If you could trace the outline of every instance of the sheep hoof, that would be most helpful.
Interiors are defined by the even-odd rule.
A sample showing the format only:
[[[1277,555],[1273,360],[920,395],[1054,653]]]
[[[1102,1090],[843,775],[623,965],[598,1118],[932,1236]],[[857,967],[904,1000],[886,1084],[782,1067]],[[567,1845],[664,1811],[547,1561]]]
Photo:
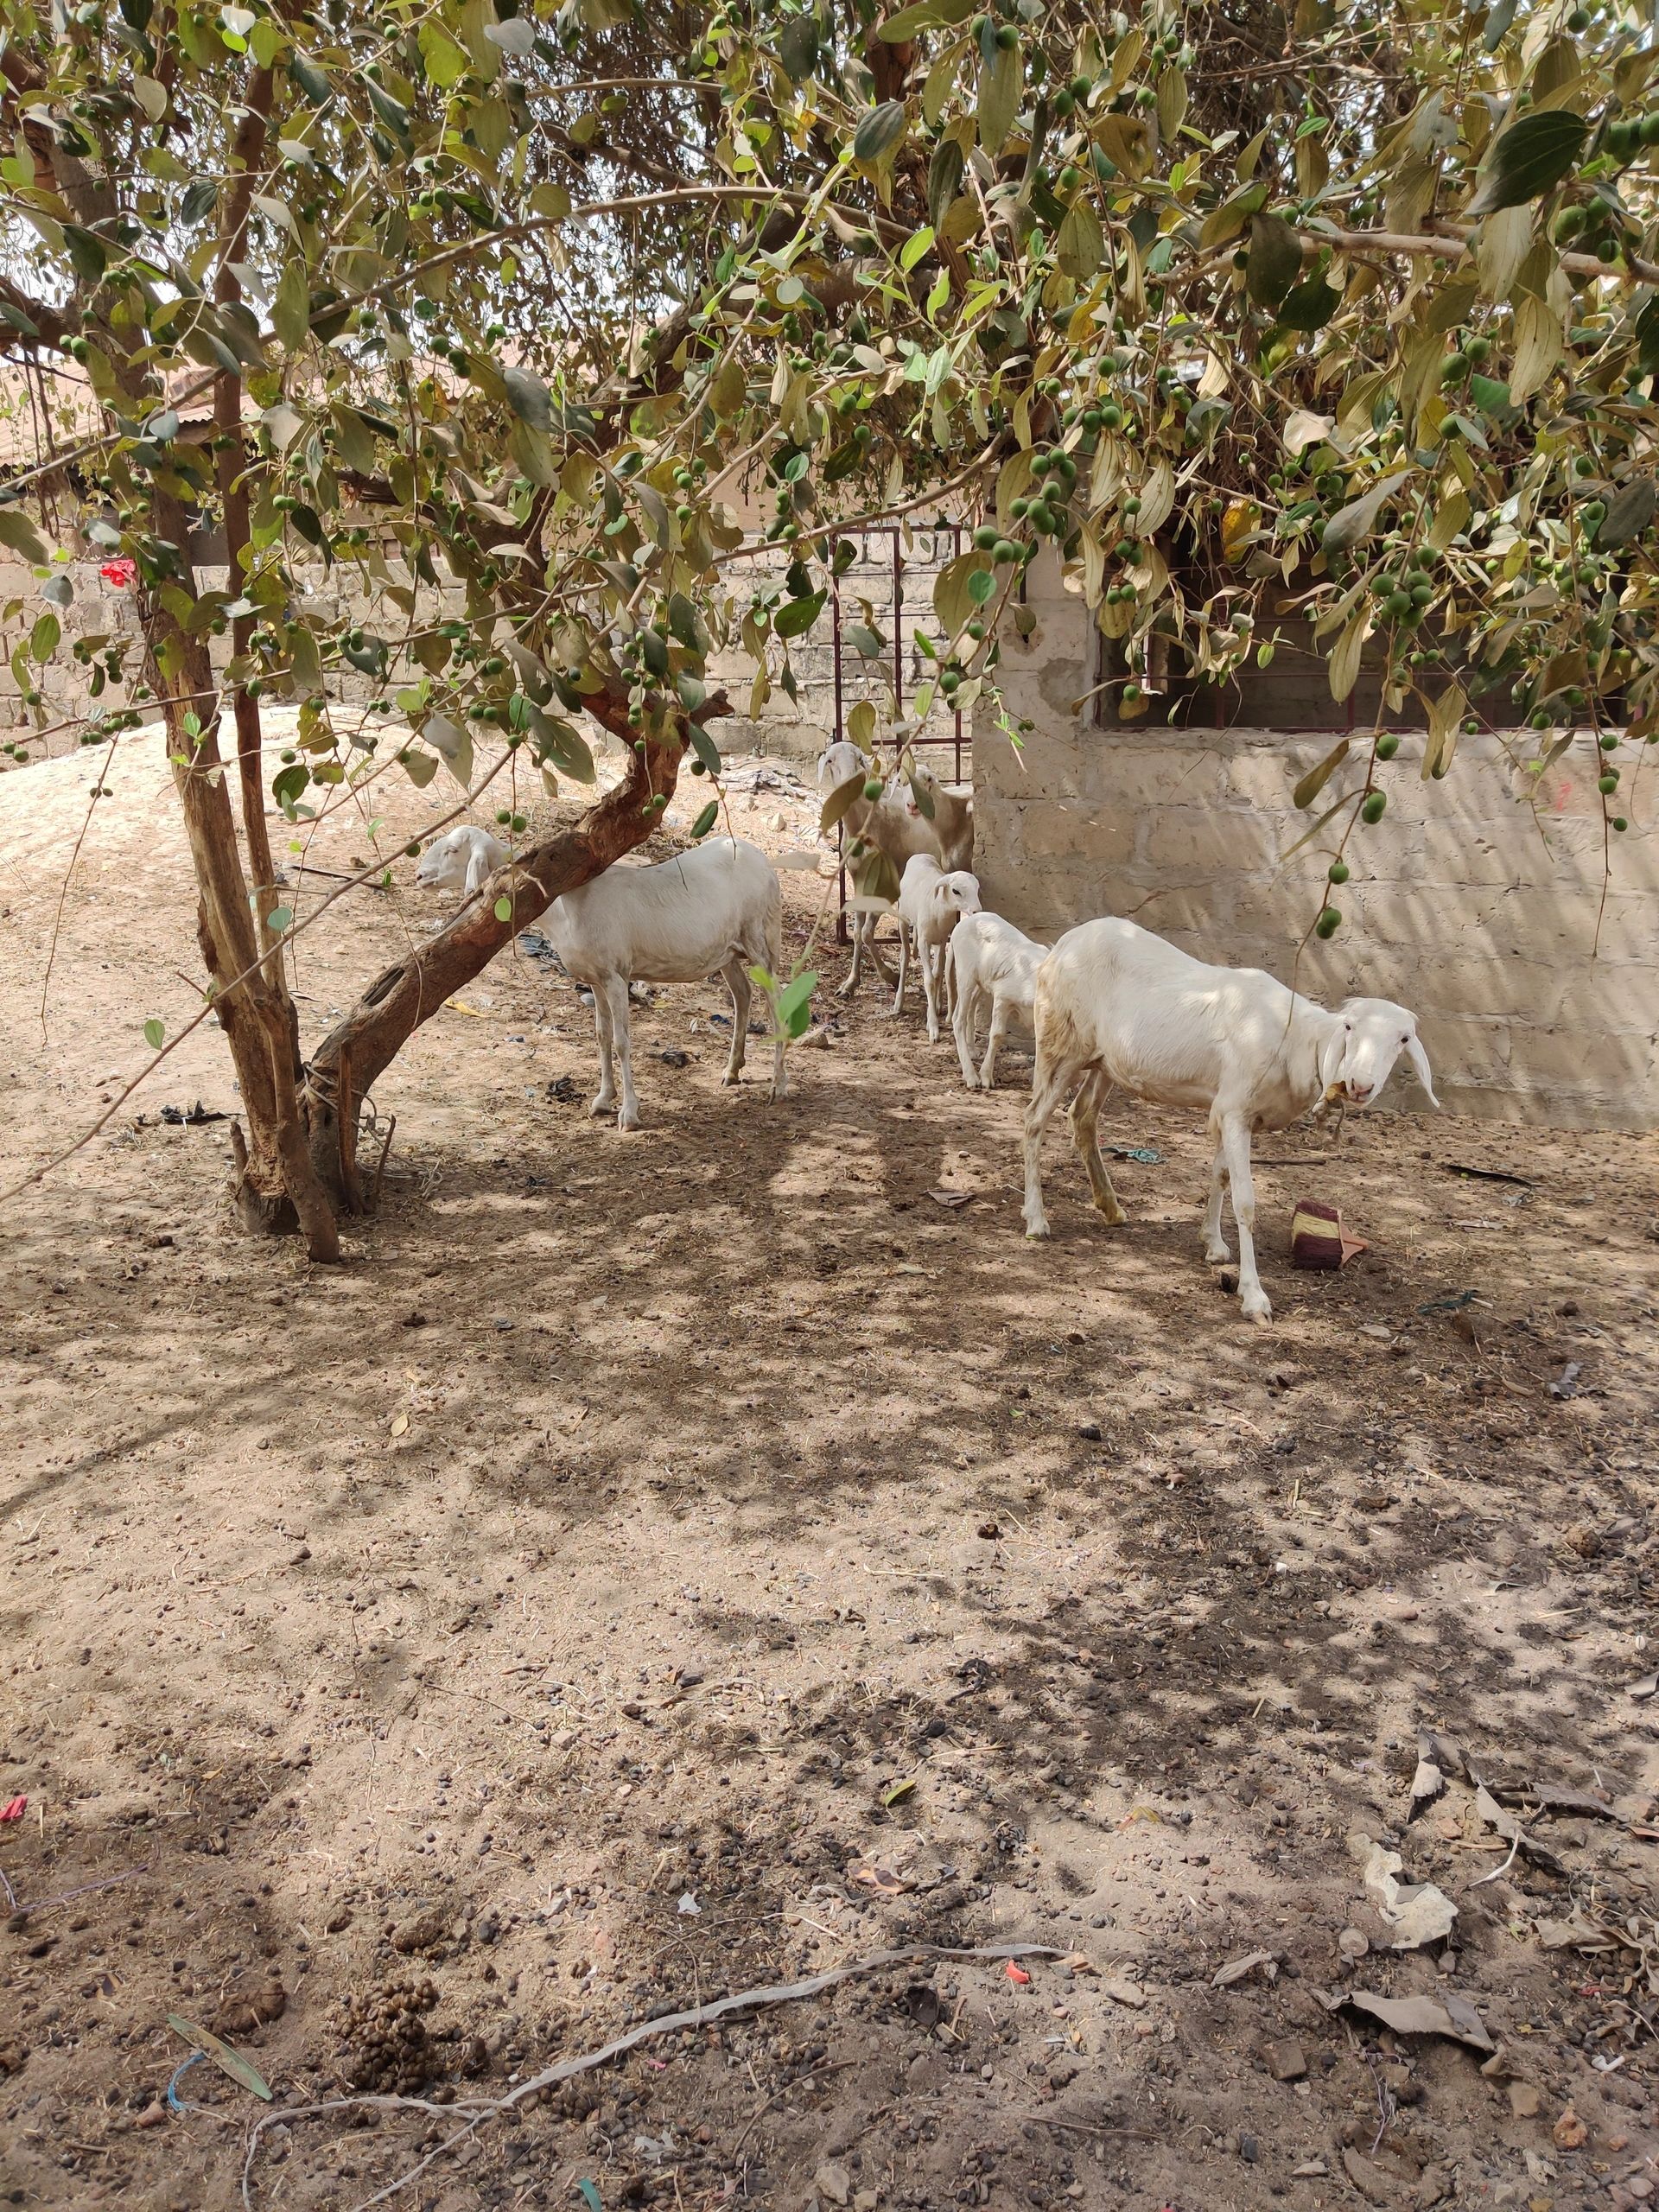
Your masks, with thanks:
[[[741,1082],[741,1076],[740,1071],[727,1071],[721,1077],[722,1087],[733,1087],[740,1085]]]
[[[1102,1215],[1106,1225],[1116,1226],[1126,1224],[1128,1218],[1124,1210],[1118,1205],[1096,1201],[1096,1209]]]
[[[1242,1310],[1245,1317],[1262,1326],[1272,1323],[1272,1311],[1270,1303],[1265,1295],[1258,1293],[1252,1298],[1246,1298],[1241,1301]]]
[[[590,1107],[590,1116],[595,1118],[607,1117],[615,1111],[615,1099],[602,1096],[595,1097]]]
[[[1211,1266],[1221,1266],[1230,1263],[1233,1257],[1230,1249],[1224,1243],[1214,1247],[1206,1246],[1205,1252],[1205,1262]]]
[[[632,1116],[619,1115],[617,1123],[619,1133],[625,1134],[635,1133],[639,1129],[640,1124],[639,1117],[637,1113]]]
[[[1025,1233],[1028,1241],[1048,1241],[1052,1233],[1046,1219],[1034,1224],[1027,1223]]]

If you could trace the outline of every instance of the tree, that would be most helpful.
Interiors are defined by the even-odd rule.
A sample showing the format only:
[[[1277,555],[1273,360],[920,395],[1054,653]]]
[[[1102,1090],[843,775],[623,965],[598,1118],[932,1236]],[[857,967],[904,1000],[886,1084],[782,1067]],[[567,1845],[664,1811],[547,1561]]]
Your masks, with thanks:
[[[7,618],[20,686],[45,728],[69,538],[48,530],[69,501],[80,543],[134,564],[143,663],[102,648],[93,741],[162,706],[195,869],[202,957],[246,1109],[244,1211],[328,1256],[356,1187],[356,1103],[413,1029],[543,906],[646,836],[685,765],[718,779],[706,662],[715,642],[747,648],[756,708],[822,613],[850,523],[953,504],[984,518],[937,591],[933,695],[995,719],[998,642],[1039,547],[1071,567],[1116,654],[1118,713],[1143,714],[1166,664],[1211,676],[1266,653],[1287,588],[1325,641],[1338,699],[1376,639],[1391,714],[1421,698],[1426,776],[1446,773],[1473,696],[1519,701],[1539,763],[1575,742],[1599,746],[1611,831],[1628,746],[1657,734],[1650,448],[1659,331],[1645,94],[1655,58],[1633,7],[1299,0],[1109,16],[1039,0],[922,0],[899,10],[724,0],[687,11],[627,0],[435,0],[421,10],[81,1],[57,35],[36,10],[0,0],[10,251],[0,282],[0,349],[90,388],[104,433],[6,486],[0,543],[35,568],[36,588]],[[591,779],[584,713],[632,747],[627,782],[556,835],[524,844],[485,902],[375,981],[306,1060],[280,955],[295,925],[273,880],[260,709],[273,696],[299,702],[299,732],[268,784],[291,823],[385,773],[451,774],[475,797],[472,733],[496,733],[556,791]],[[1382,728],[1304,782],[1302,804],[1360,767],[1327,811],[1347,827],[1382,812],[1399,738]],[[722,493],[747,465],[766,469],[787,579],[746,587],[747,546]],[[223,526],[229,581],[211,588],[189,546],[202,516]],[[374,695],[366,713],[330,696],[347,671]]]

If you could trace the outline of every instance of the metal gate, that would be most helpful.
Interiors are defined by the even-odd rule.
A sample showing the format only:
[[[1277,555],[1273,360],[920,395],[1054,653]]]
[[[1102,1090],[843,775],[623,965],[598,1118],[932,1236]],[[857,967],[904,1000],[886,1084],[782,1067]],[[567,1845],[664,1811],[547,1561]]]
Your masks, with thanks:
[[[891,618],[890,668],[895,719],[902,717],[906,688],[905,531],[900,524],[880,524],[845,534],[861,548],[861,561],[854,564],[880,574],[891,595],[885,611]],[[836,578],[831,587],[833,672],[833,739],[845,738],[850,675],[872,665],[871,658],[854,650],[855,660],[849,661],[846,630],[844,579]],[[952,747],[954,780],[961,779],[964,737],[963,715],[955,710],[948,734],[893,740],[895,760],[905,745]],[[932,540],[935,560],[923,564],[930,571],[942,564],[938,556],[941,541],[949,541],[950,559],[959,556],[963,547],[963,525],[940,520],[930,529],[912,529],[911,537]],[[931,608],[931,596],[918,599],[915,620],[924,620]]]
[[[892,635],[881,664],[892,684],[895,722],[902,718],[906,687],[905,530],[899,524],[880,524],[845,534],[860,548],[860,557],[847,572],[849,578],[861,566],[872,575],[880,575],[888,595],[885,613],[891,621]],[[833,677],[833,741],[845,739],[854,677],[876,665],[872,658],[854,648],[849,659],[846,601],[855,594],[843,588],[848,578],[836,578],[831,588]],[[948,731],[934,735],[920,733],[892,740],[894,766],[906,747],[950,747],[953,781],[962,780],[964,734],[963,713],[957,709],[950,716]],[[930,538],[933,560],[921,564],[930,575],[942,564],[942,545],[949,543],[948,559],[959,556],[963,546],[963,525],[940,520],[929,531],[912,529],[911,539]],[[846,910],[848,883],[844,865],[839,873],[836,941],[843,945],[849,941]],[[918,596],[911,633],[913,652],[914,620],[925,620],[931,604],[931,591]],[[878,737],[872,748],[880,766],[880,742]]]

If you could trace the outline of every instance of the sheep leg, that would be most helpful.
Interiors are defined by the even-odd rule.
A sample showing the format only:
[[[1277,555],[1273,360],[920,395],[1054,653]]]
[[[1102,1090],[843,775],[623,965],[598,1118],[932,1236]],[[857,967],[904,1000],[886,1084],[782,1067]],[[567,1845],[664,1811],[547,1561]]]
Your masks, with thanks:
[[[744,957],[740,954],[728,960],[722,970],[733,1005],[733,1037],[728,1064],[721,1079],[728,1085],[739,1084],[746,1057],[747,1031],[752,1000],[752,987]]]
[[[1230,1189],[1232,1210],[1238,1230],[1241,1309],[1246,1317],[1262,1324],[1271,1322],[1272,1308],[1260,1282],[1254,1243],[1255,1203],[1250,1159],[1250,1134],[1247,1122],[1236,1114],[1225,1116],[1222,1123],[1222,1139]]]
[[[899,925],[899,958],[895,994],[891,1011],[893,1017],[900,1015],[908,976],[910,933],[901,917]]]
[[[925,999],[927,1037],[930,1045],[938,1044],[940,1034],[938,1005],[940,982],[938,972],[939,949],[918,940],[918,951]]]
[[[626,1132],[638,1128],[640,1121],[632,1070],[629,987],[626,980],[619,976],[609,978],[605,985],[613,1036],[613,1048],[620,1076],[620,1105],[618,1119],[619,1129]]]
[[[861,912],[855,912],[853,918],[853,957],[848,975],[838,989],[837,995],[842,998],[849,997],[855,988],[861,971],[868,925],[871,918]]]
[[[595,1117],[607,1116],[615,1109],[613,1062],[613,1046],[611,1011],[603,985],[594,985],[593,993],[596,1035],[601,1067],[600,1089],[590,1107],[590,1114]]]
[[[1223,1198],[1229,1184],[1224,1147],[1217,1134],[1211,1166],[1209,1198],[1203,1223],[1205,1256],[1209,1264],[1218,1265],[1230,1261],[1232,1255],[1224,1236],[1222,1222]]]
[[[995,1087],[995,1062],[998,1052],[1005,1038],[1008,1024],[1008,1005],[1006,1000],[994,994],[988,1046],[980,1072],[980,1088],[988,1090]]]
[[[979,1087],[982,1080],[975,1072],[972,1058],[978,1009],[979,991],[977,985],[972,983],[958,988],[952,1025],[964,1085],[971,1090]]]
[[[893,970],[887,966],[881,954],[876,933],[880,918],[874,914],[865,915],[867,948],[870,960],[879,976],[886,984],[893,981]]]
[[[1103,1071],[1097,1069],[1088,1074],[1070,1109],[1073,1140],[1089,1179],[1094,1206],[1101,1212],[1109,1225],[1118,1225],[1128,1218],[1116,1197],[1098,1148],[1097,1122],[1100,1106],[1112,1086]]]
[[[1056,1110],[1076,1087],[1083,1072],[1083,1063],[1074,1059],[1045,1061],[1039,1041],[1032,1096],[1024,1116],[1023,1135],[1025,1193],[1023,1213],[1027,1237],[1043,1239],[1051,1234],[1043,1204],[1040,1175],[1040,1152],[1043,1133]]]

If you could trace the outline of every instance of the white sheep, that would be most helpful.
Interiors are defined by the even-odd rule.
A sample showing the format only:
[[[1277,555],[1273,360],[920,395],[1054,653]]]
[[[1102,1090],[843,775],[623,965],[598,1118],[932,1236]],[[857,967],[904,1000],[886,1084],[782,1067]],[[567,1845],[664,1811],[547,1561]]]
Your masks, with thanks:
[[[1243,1313],[1265,1324],[1272,1311],[1259,1279],[1254,1245],[1255,1197],[1249,1158],[1252,1132],[1282,1128],[1322,1103],[1364,1107],[1382,1091],[1402,1050],[1437,1111],[1428,1061],[1409,1010],[1383,999],[1352,998],[1334,1012],[1319,1007],[1260,969],[1232,969],[1200,962],[1127,920],[1109,918],[1084,924],[1064,935],[1037,972],[1034,994],[1036,1069],[1024,1123],[1025,1220],[1028,1236],[1048,1236],[1040,1185],[1041,1135],[1058,1106],[1070,1098],[1073,1139],[1088,1175],[1095,1205],[1112,1225],[1126,1219],[1098,1153],[1097,1113],[1114,1086],[1154,1103],[1206,1109],[1214,1151],[1203,1230],[1205,1259],[1216,1265],[1230,1258],[1221,1226],[1223,1192],[1229,1186],[1239,1236],[1239,1290]]]
[[[965,914],[948,941],[947,979],[954,1002],[953,1027],[964,1083],[968,1088],[993,1089],[996,1058],[1012,1016],[1019,1015],[1027,1027],[1031,1024],[1036,971],[1047,955],[1048,948],[1030,939],[1001,916],[983,910]],[[982,1064],[976,1074],[972,1058],[979,1017],[989,1007],[989,1036]]]
[[[980,906],[978,880],[969,870],[944,871],[931,855],[918,853],[907,861],[901,878],[898,912],[899,929],[899,967],[892,1012],[896,1018],[901,1011],[908,975],[911,946],[913,942],[925,1000],[927,1035],[930,1045],[940,1041],[939,1004],[942,995],[948,1001],[944,957],[950,937],[963,917],[978,912]]]
[[[602,1079],[590,1110],[598,1116],[617,1109],[617,1076],[620,1082],[620,1129],[634,1130],[640,1118],[632,1071],[628,987],[633,980],[658,983],[701,982],[718,970],[726,979],[733,1003],[733,1038],[723,1082],[738,1083],[744,1062],[752,991],[749,966],[760,963],[777,976],[782,963],[782,900],[778,878],[766,855],[747,842],[718,837],[655,866],[616,866],[552,901],[539,924],[569,976],[592,988]],[[415,877],[418,886],[477,894],[509,857],[508,848],[481,829],[464,825],[440,836],[423,855]],[[772,1097],[785,1096],[787,1086],[781,1031],[775,1038]]]
[[[972,864],[974,833],[972,796],[962,787],[944,784],[922,763],[914,769],[917,789],[925,793],[933,811],[931,819],[918,804],[905,775],[896,772],[884,780],[879,798],[856,798],[839,824],[843,852],[849,840],[863,842],[883,852],[900,874],[911,856],[929,853],[946,868],[966,869]],[[842,739],[826,747],[817,763],[817,782],[834,790],[858,776],[874,780],[880,771],[857,745]],[[862,908],[854,912],[852,964],[836,995],[849,996],[855,988],[867,952],[881,981],[893,981],[874,939],[878,914]]]

